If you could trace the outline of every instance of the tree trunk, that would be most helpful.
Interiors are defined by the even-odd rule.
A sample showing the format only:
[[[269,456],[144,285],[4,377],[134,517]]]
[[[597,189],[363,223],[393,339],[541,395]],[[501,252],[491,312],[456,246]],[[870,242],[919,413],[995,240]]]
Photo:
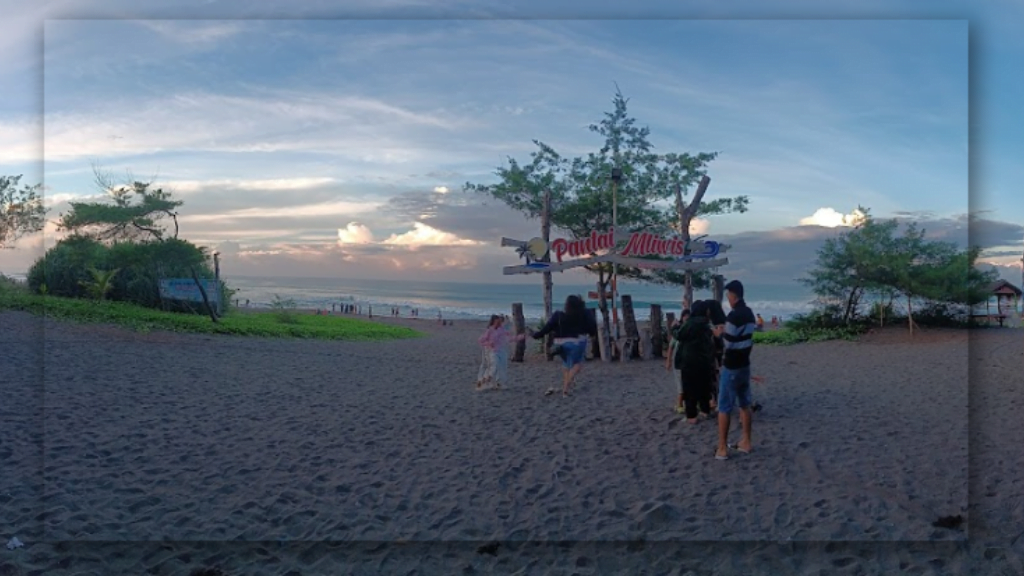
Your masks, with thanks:
[[[914,332],[914,328],[915,324],[913,318],[912,303],[912,299],[908,294],[907,298],[908,316],[908,324],[910,335],[913,336]]]
[[[688,244],[691,238],[689,230],[692,219],[698,212],[700,204],[710,182],[710,178],[704,174],[691,201],[684,208],[680,186],[676,184],[675,191],[676,208],[679,220],[680,232],[680,238]],[[685,273],[685,279],[683,299],[685,307],[689,308],[693,302],[692,278],[694,273],[688,269]],[[691,251],[687,248],[683,254],[689,255]]]
[[[543,272],[544,321],[547,322],[553,314],[552,305],[552,291],[553,287],[552,272]],[[544,198],[544,207],[542,217],[542,238],[547,246],[550,242],[550,233],[551,225],[550,221],[551,203],[551,197],[550,190],[546,190]],[[550,361],[553,357],[551,351],[554,336],[549,334],[544,340],[543,344],[545,357]],[[550,251],[542,258],[546,262],[550,262]]]
[[[602,281],[598,281],[598,288],[600,296],[600,302],[601,322],[598,323],[598,337],[601,359],[605,362],[612,362],[611,342],[609,326],[609,316],[604,292],[605,288],[602,275]]]
[[[663,347],[662,310],[660,305],[656,304],[652,304],[650,314],[650,321],[649,321],[652,340],[652,356],[660,358],[663,356]]]
[[[630,345],[624,347],[622,354],[622,360],[631,360],[640,358],[638,347],[640,338],[631,296],[629,295],[621,295],[622,313],[626,339]],[[625,348],[629,349],[627,352]]]
[[[851,320],[851,316],[854,305],[859,290],[860,289],[856,287],[852,289],[849,297],[844,315],[844,323],[849,324]]]
[[[713,295],[714,299],[720,303],[724,300],[724,277],[721,275],[715,275],[713,278]]]
[[[515,332],[516,336],[525,334],[525,321],[523,313],[523,303],[512,303],[512,312]],[[526,344],[524,340],[516,340],[514,353],[511,359],[514,362],[523,362],[525,354]]]

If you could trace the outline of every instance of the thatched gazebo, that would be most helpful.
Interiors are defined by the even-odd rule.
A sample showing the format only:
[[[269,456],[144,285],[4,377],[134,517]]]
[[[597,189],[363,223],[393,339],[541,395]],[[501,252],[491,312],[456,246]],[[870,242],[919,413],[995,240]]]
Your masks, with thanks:
[[[990,288],[989,293],[991,296],[995,296],[997,309],[996,316],[1008,316],[1007,312],[1015,312],[1017,308],[1017,303],[1024,293],[1022,290],[1006,280],[1000,280],[993,283]],[[986,302],[986,312],[988,312],[988,302]]]

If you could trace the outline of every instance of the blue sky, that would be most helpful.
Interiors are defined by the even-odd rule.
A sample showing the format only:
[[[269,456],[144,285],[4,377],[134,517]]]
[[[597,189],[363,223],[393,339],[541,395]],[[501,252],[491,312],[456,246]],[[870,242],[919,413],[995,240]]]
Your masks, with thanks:
[[[591,4],[584,13],[550,3],[499,4],[395,1],[337,8],[325,3],[252,2],[245,10],[216,2],[150,3],[144,8],[113,2],[51,2],[0,25],[0,48],[20,56],[0,63],[0,80],[17,89],[0,106],[0,173],[24,173],[29,181],[44,179],[55,217],[71,198],[97,194],[91,166],[156,180],[183,200],[182,237],[222,249],[228,269],[244,274],[500,280],[500,266],[515,263],[515,255],[495,245],[499,236],[535,236],[537,224],[460,190],[465,181],[487,183],[506,156],[526,160],[535,137],[572,156],[596,150],[602,142],[585,128],[610,108],[616,82],[630,100],[630,113],[650,129],[659,151],[720,151],[710,168],[709,197],[750,196],[751,212],[701,221],[700,229],[734,244],[729,272],[793,278],[820,242],[841,228],[821,227],[865,204],[876,216],[913,218],[940,237],[966,243],[969,207],[985,220],[971,230],[997,264],[1018,261],[1024,236],[1024,205],[1014,194],[1022,145],[1011,126],[1020,124],[1021,81],[1013,65],[1024,53],[1007,20],[1024,14],[1020,2],[989,2],[984,9],[955,4],[867,3],[827,9],[804,2],[768,5],[749,1],[702,8],[644,2],[623,6]],[[31,237],[0,256],[0,270],[23,268],[42,248]],[[360,16],[390,19],[276,20],[287,5],[291,18]],[[661,17],[657,20],[578,20],[582,17]],[[666,18],[783,18],[779,20],[672,20]],[[523,19],[445,19],[485,14]],[[933,16],[947,20],[872,20]],[[1019,268],[1003,272],[1019,283]],[[430,15],[438,20],[393,19]]]

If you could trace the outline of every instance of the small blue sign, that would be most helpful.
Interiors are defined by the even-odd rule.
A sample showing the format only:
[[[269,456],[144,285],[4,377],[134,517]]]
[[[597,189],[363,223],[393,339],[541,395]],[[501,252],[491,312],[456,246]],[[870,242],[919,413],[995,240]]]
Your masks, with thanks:
[[[202,295],[196,283],[193,279],[159,279],[159,292],[161,297],[167,299],[197,302],[203,302]],[[210,302],[219,302],[220,290],[218,290],[216,281],[207,279],[200,279],[207,296]]]

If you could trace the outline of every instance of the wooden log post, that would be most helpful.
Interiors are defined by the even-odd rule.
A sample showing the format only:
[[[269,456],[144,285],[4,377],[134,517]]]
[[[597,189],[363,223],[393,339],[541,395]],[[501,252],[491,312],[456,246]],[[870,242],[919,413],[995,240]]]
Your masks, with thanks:
[[[609,322],[609,318],[605,288],[600,281],[597,284],[599,296],[601,320],[598,324],[598,339],[601,359],[605,362],[612,362],[612,351],[613,341],[612,343]]]
[[[601,357],[601,350],[599,338],[591,337],[590,340],[592,358],[596,359]],[[597,310],[594,308],[588,308],[588,313],[592,322],[596,326],[598,326],[597,317]]]
[[[523,312],[523,303],[512,303],[512,312],[515,334],[517,336],[525,334],[525,320]],[[516,340],[514,352],[511,360],[514,362],[523,362],[525,356],[526,344],[525,340]]]
[[[656,341],[653,335],[653,331],[649,328],[645,328],[642,333],[641,338],[642,339],[641,346],[641,357],[645,360],[652,360],[656,358],[655,351],[656,347],[660,349],[660,346],[656,344]]]
[[[639,332],[635,316],[631,295],[621,295],[621,306],[623,314],[623,321],[625,330],[626,342],[622,355],[622,360],[631,360],[640,358],[639,346],[640,338]]]
[[[724,277],[721,275],[714,275],[712,279],[713,281],[713,293],[715,300],[721,303],[724,298]]]
[[[650,313],[649,328],[651,335],[652,342],[651,357],[663,358],[663,341],[662,314],[661,306],[657,304],[652,304],[650,308]]]
[[[217,316],[209,301],[208,295],[198,277],[194,267],[190,267],[192,277],[199,290],[206,309],[213,323],[217,323],[218,321]]]

